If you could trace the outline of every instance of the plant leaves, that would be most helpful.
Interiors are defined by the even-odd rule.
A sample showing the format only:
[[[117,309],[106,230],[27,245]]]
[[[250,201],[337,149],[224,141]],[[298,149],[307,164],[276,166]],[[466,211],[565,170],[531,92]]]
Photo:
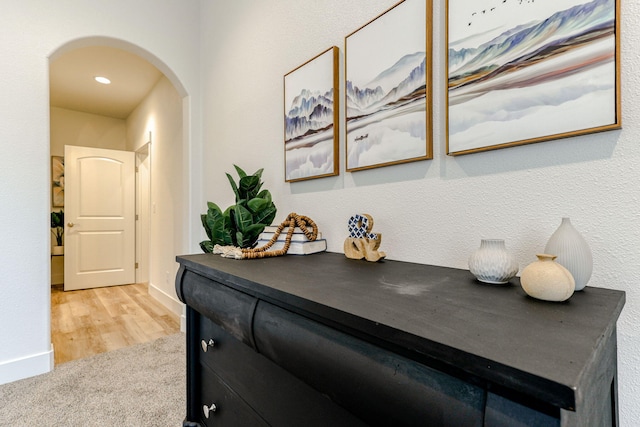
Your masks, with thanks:
[[[254,223],[259,223],[263,224],[268,225],[272,224],[277,212],[276,206],[272,203],[261,211],[255,214],[253,218]]]
[[[239,186],[240,199],[246,199],[248,200],[253,198],[257,195],[260,184],[260,178],[256,176],[247,176],[240,179]]]
[[[213,244],[210,240],[207,240],[200,242],[200,247],[204,253],[212,253],[213,251]]]
[[[243,234],[241,231],[237,231],[235,235],[236,239],[236,246],[239,247],[243,248],[245,243]]]
[[[220,209],[217,205],[214,205],[214,207],[210,207],[207,212],[207,217],[215,221],[216,220],[223,215]]]
[[[235,247],[235,244],[233,240],[231,231],[232,230],[228,229],[224,236],[223,245],[227,246],[231,245],[234,245]]]
[[[263,185],[261,179],[264,169],[260,169],[252,175],[247,175],[243,169],[234,164],[239,179],[237,183],[229,173],[225,173],[235,195],[235,203],[222,212],[219,206],[211,202],[207,202],[208,210],[206,214],[201,216],[201,221],[211,241],[211,246],[216,244],[227,245],[233,245],[243,247],[252,247],[266,225],[270,225],[276,217],[277,209],[273,203],[271,193],[267,190],[261,190]],[[208,249],[209,245],[204,242],[200,243],[203,250]]]
[[[241,199],[237,184],[236,183],[235,181],[229,173],[226,173],[226,175],[235,194],[236,200],[236,202]]]
[[[227,245],[233,244],[231,236],[231,224],[230,217],[226,215],[223,215],[215,221],[212,228],[212,239],[211,239],[214,244]]]
[[[269,205],[270,201],[260,198],[253,198],[247,202],[247,206],[250,211],[255,214],[266,208]]]
[[[266,190],[262,190],[256,197],[268,200],[270,202],[272,201],[272,197],[269,191],[269,190],[264,189]]]
[[[56,227],[60,228],[64,228],[64,213],[62,210],[58,212],[51,212],[51,228],[56,228]]]
[[[201,221],[207,235],[210,240],[212,239],[211,232],[211,227],[207,222],[208,214],[201,214]]]
[[[234,164],[234,167],[240,178],[247,176],[247,175],[241,168]]]
[[[253,193],[252,198],[257,197],[257,194],[259,194],[260,189],[264,183],[260,182],[253,191],[254,195]]]
[[[241,205],[237,205],[234,210],[234,214],[233,216],[237,230],[244,232],[247,228],[253,224],[253,217],[251,213],[248,209]]]
[[[258,239],[260,234],[264,229],[266,225],[264,224],[253,224],[245,230],[243,234],[244,238],[245,246],[242,247],[252,247]]]
[[[216,204],[212,202],[207,202],[208,211],[209,210],[215,210],[219,212],[221,212],[221,211],[220,207]]]
[[[202,216],[203,227],[204,227],[209,239],[213,240],[211,232],[215,222],[218,219],[223,215],[219,207],[214,203],[208,201],[208,209],[207,214]]]
[[[227,209],[228,213],[228,218],[230,226],[231,229],[236,230],[237,226],[235,222],[235,210],[239,205],[236,204],[231,206]]]

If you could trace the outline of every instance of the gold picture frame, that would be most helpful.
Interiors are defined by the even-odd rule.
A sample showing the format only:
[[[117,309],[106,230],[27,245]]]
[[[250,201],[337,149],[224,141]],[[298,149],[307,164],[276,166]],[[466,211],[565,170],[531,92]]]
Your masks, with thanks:
[[[459,155],[545,141],[621,128],[620,73],[620,0],[564,0],[560,2],[526,2],[511,0],[496,2],[485,0],[446,0],[447,43],[447,86],[446,90],[447,114],[447,155]]]
[[[288,73],[284,77],[284,134],[285,182],[292,182],[339,175],[339,157],[338,153],[339,139],[339,52],[337,47],[333,46]]]
[[[432,121],[432,0],[405,0],[398,3],[371,21],[345,37],[346,115],[346,168],[349,172],[433,158]]]

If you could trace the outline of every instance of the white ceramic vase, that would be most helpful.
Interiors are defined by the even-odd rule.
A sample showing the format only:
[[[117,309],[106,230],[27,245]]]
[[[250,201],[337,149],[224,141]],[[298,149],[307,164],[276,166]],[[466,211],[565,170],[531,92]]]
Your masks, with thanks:
[[[524,291],[530,296],[541,300],[558,302],[565,301],[573,295],[575,288],[575,283],[570,271],[555,261],[555,255],[545,254],[537,254],[538,260],[525,267],[521,273],[520,280],[521,285]]]
[[[556,231],[551,236],[545,247],[545,253],[557,256],[556,261],[567,269],[573,276],[575,283],[575,290],[580,291],[587,285],[592,273],[593,262],[591,249],[584,238],[572,225],[569,218],[564,217]]]
[[[519,267],[515,257],[507,251],[504,240],[500,239],[482,239],[480,247],[469,257],[469,269],[474,276],[481,282],[493,284],[505,284],[517,274]]]

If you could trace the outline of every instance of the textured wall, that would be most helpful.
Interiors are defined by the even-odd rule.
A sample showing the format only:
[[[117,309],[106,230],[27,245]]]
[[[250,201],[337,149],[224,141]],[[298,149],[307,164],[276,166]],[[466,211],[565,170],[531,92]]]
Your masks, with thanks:
[[[291,184],[284,184],[282,76],[334,44],[344,53],[344,37],[392,5],[397,0],[330,0],[319,2],[309,0],[261,1],[240,0],[232,2],[203,2],[203,33],[202,38],[204,139],[204,200],[212,200],[225,205],[233,201],[224,173],[235,163],[250,171],[265,166],[265,187],[272,191],[282,219],[291,211],[307,214],[317,221],[332,251],[342,252],[347,220],[354,213],[370,213],[376,221],[374,230],[383,234],[382,247],[390,259],[466,268],[469,254],[478,247],[481,238],[504,238],[518,259],[521,269],[533,260],[565,215],[584,235],[594,251],[594,270],[590,285],[627,291],[627,304],[619,321],[619,342],[621,426],[640,425],[640,371],[638,367],[640,302],[636,289],[640,280],[640,182],[640,128],[639,71],[640,2],[622,2],[622,72],[623,130],[614,131],[458,157],[445,156],[445,75],[444,2],[434,2],[434,129],[434,160],[351,173],[344,173],[344,133],[341,139],[341,176]]]
[[[0,307],[0,384],[51,369],[50,308],[50,176],[48,59],[51,55],[70,46],[79,47],[86,40],[96,43],[108,38],[117,47],[137,46],[137,53],[152,62],[175,82],[179,82],[181,95],[190,95],[188,104],[199,106],[199,2],[179,0],[115,0],[107,3],[94,0],[68,0],[52,3],[35,0],[4,2],[0,22],[3,34],[0,41],[0,150],[4,165],[0,169],[0,260],[0,287],[2,293]],[[189,124],[191,133],[199,141],[199,111],[195,111]],[[189,172],[199,182],[199,162]]]

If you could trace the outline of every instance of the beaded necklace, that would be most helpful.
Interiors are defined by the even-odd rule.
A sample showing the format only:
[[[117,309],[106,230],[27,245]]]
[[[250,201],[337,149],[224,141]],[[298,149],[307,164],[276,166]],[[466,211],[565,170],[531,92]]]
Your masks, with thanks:
[[[293,233],[296,227],[300,228],[308,239],[312,241],[316,240],[318,232],[318,228],[314,221],[308,217],[291,212],[287,217],[278,227],[269,241],[261,247],[257,248],[245,248],[241,249],[243,259],[254,259],[279,256],[286,254],[290,246]],[[267,250],[272,247],[286,226],[289,226],[287,233],[284,246],[282,249],[270,251]]]

